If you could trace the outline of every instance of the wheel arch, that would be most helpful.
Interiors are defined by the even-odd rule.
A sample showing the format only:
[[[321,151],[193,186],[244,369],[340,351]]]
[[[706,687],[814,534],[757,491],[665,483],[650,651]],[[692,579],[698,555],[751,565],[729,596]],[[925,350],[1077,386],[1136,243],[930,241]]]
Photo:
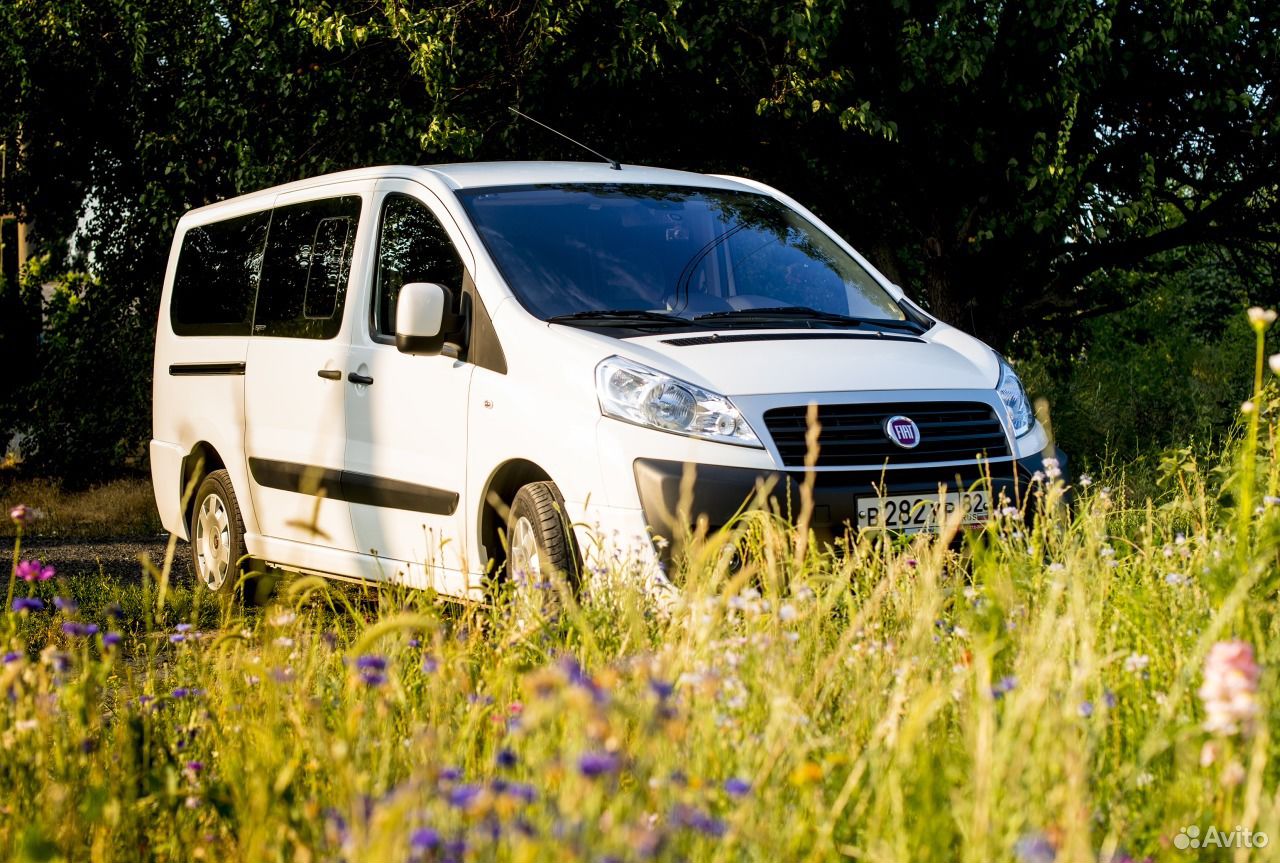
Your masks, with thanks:
[[[195,503],[195,493],[204,477],[217,470],[226,468],[226,463],[214,446],[203,439],[195,444],[188,455],[183,459],[181,469],[181,483],[179,491],[181,498],[185,525],[190,525]]]
[[[478,540],[486,556],[486,567],[491,573],[506,562],[507,552],[501,533],[505,526],[507,512],[517,492],[523,485],[533,482],[554,482],[549,473],[539,465],[527,459],[518,458],[506,461],[493,470],[485,484],[479,505],[478,522]]]

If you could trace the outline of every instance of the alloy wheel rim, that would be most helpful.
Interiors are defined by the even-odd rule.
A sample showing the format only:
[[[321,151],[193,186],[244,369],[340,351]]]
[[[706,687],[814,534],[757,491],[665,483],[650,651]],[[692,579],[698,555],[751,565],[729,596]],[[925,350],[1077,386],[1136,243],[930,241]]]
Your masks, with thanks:
[[[527,589],[541,580],[541,556],[537,544],[536,535],[531,522],[527,517],[521,516],[514,525],[512,540],[512,572],[517,586]]]
[[[217,591],[225,583],[231,563],[230,556],[231,532],[227,507],[218,494],[210,494],[202,502],[197,513],[195,541],[198,575],[208,588]]]

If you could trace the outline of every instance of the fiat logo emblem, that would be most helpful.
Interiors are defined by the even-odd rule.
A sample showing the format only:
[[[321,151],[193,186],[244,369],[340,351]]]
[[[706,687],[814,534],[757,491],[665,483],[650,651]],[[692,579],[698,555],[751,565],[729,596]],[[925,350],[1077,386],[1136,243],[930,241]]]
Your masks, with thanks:
[[[885,422],[884,429],[886,435],[893,443],[905,449],[913,449],[919,444],[921,439],[919,427],[912,419],[899,415],[891,417]]]

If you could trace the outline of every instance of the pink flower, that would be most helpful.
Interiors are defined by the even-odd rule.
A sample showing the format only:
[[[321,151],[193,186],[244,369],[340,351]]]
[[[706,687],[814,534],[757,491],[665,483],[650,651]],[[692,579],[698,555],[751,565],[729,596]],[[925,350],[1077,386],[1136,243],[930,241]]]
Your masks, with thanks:
[[[18,578],[28,582],[46,581],[54,577],[56,570],[52,565],[46,565],[37,560],[32,559],[22,561],[17,564],[15,572]]]
[[[36,512],[31,508],[24,504],[18,504],[10,509],[9,516],[13,523],[21,527],[29,526],[36,518]]]
[[[1261,670],[1255,661],[1252,646],[1240,639],[1215,643],[1206,657],[1203,673],[1203,683],[1198,692],[1206,711],[1205,731],[1226,736],[1240,732],[1251,733],[1254,721],[1261,709],[1256,697]]]

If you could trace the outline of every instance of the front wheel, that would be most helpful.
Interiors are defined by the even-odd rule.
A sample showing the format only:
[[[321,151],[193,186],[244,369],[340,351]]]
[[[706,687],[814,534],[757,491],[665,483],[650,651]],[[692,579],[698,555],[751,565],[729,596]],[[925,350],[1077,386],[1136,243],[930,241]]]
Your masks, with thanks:
[[[559,596],[559,579],[567,579],[571,587],[577,580],[576,559],[571,530],[564,512],[562,499],[554,485],[549,482],[528,483],[519,489],[510,508],[507,524],[508,548],[508,576],[516,598],[535,607],[545,609],[557,603]]]
[[[197,492],[191,518],[189,533],[194,570],[199,581],[216,594],[229,597],[235,590],[239,563],[244,554],[244,532],[243,521],[228,472],[224,470],[216,470],[208,475],[201,484]]]

